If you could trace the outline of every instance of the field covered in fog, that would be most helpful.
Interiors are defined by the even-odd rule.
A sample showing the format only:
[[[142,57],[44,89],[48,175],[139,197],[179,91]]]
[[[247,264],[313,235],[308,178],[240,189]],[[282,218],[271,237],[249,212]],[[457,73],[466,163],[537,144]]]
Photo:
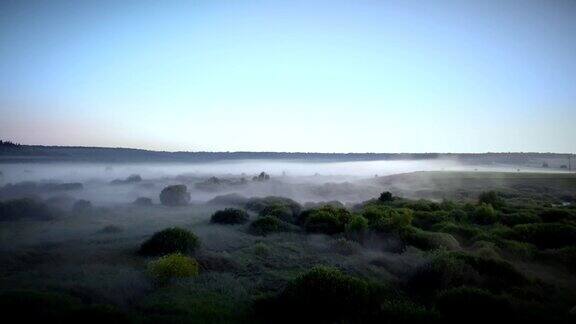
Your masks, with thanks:
[[[469,166],[448,160],[414,161],[306,162],[296,161],[239,161],[202,163],[46,163],[0,164],[0,303],[1,310],[28,318],[40,317],[63,321],[80,319],[84,321],[193,323],[280,322],[401,322],[487,319],[486,308],[505,318],[529,320],[551,318],[566,322],[574,318],[576,299],[576,174],[514,166]],[[474,300],[471,306],[461,300]]]

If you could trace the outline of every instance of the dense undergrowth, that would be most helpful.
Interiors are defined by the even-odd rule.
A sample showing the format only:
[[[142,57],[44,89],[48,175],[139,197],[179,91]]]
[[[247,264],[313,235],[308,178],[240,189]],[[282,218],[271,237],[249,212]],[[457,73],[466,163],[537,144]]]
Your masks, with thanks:
[[[215,256],[202,248],[199,237],[190,229],[176,227],[164,229],[143,240],[137,255],[154,286],[151,297],[125,309],[108,308],[49,293],[26,291],[8,291],[0,294],[0,309],[6,314],[40,315],[66,322],[87,314],[111,322],[207,322],[322,323],[481,322],[509,320],[528,322],[551,320],[568,323],[575,320],[576,292],[548,278],[560,274],[574,280],[573,273],[576,269],[576,209],[572,206],[560,206],[548,204],[521,204],[518,199],[510,200],[498,192],[484,192],[475,203],[403,199],[386,192],[376,199],[346,207],[342,204],[311,205],[307,209],[289,198],[275,197],[240,199],[237,195],[219,199],[220,204],[232,207],[215,212],[208,226],[221,227],[263,239],[237,255],[242,257]],[[393,279],[370,275],[346,264],[323,266],[334,252],[352,263],[373,255],[403,255],[417,250],[425,261],[403,271],[396,271]],[[327,237],[330,243],[323,254],[305,255],[306,263],[297,266],[298,271],[285,271],[278,265],[273,272],[266,272],[265,267],[288,261],[272,243],[275,235],[295,235],[300,238]],[[0,210],[12,212],[15,218],[26,218],[45,207],[40,204],[15,201],[2,203]],[[269,289],[244,289],[241,280],[257,281],[262,288],[271,277],[285,279],[282,284]],[[223,287],[224,282],[239,287],[235,292]],[[43,218],[49,218],[49,211],[37,212]],[[533,268],[549,271],[541,277]]]

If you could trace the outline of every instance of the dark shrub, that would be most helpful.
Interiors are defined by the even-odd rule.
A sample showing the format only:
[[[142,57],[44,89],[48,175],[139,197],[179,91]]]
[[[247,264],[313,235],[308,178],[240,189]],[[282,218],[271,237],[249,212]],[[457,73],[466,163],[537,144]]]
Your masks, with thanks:
[[[315,233],[333,234],[341,232],[345,229],[344,228],[335,215],[327,211],[319,210],[308,216],[305,225],[306,232]]]
[[[348,210],[327,205],[316,209],[306,211],[300,218],[300,221],[304,223],[304,226],[307,232],[316,233],[333,234],[343,232],[345,228],[346,224],[348,224],[352,218],[351,214]]]
[[[247,212],[243,210],[239,209],[231,208],[225,208],[227,209],[217,211],[212,215],[211,220],[212,223],[227,224],[243,224],[247,222],[249,218],[249,216]]]
[[[527,279],[508,262],[500,259],[486,258],[459,252],[452,252],[452,256],[456,259],[461,260],[475,269],[483,278],[482,286],[490,289],[494,289],[498,290],[507,288],[508,287],[521,285],[526,283]]]
[[[187,254],[195,251],[200,246],[200,242],[198,238],[195,234],[188,230],[181,228],[173,227],[175,228],[170,228],[157,232],[150,238],[143,243],[140,248],[139,253],[146,256],[156,256],[177,253]]]
[[[264,172],[262,172],[257,176],[255,176],[251,179],[254,181],[256,181],[261,182],[270,180],[270,175]]]
[[[424,229],[429,229],[435,224],[452,220],[449,213],[445,211],[436,211],[432,212],[418,211],[414,213],[414,217],[412,221],[412,225],[419,228]]]
[[[190,201],[190,193],[187,191],[187,187],[184,185],[173,185],[165,188],[161,191],[160,196],[160,200],[163,205],[170,206],[180,206],[187,205]]]
[[[478,198],[479,205],[485,204],[490,205],[494,208],[497,209],[504,207],[505,203],[504,201],[496,191],[487,191],[489,192],[484,192],[480,194],[479,199]]]
[[[257,313],[264,317],[264,322],[274,322],[279,321],[283,323],[294,322],[318,323],[353,322],[358,319],[376,306],[372,298],[370,285],[365,281],[346,275],[335,269],[323,267],[316,267],[305,274],[293,280],[279,296],[265,305],[257,305]]]
[[[450,218],[458,222],[460,222],[464,220],[468,217],[468,215],[464,210],[460,209],[452,209],[449,214],[449,218]]]
[[[21,290],[16,291],[8,291],[0,293],[0,311],[6,319],[13,318],[23,322],[40,320],[42,322],[52,323],[57,322],[66,322],[70,321],[74,311],[80,308],[81,304],[78,300],[66,295],[44,292]]]
[[[116,179],[112,181],[111,180],[111,184],[116,185],[124,184],[128,184],[137,183],[142,181],[142,179],[140,175],[134,174],[136,175],[131,175],[125,179]]]
[[[81,190],[84,188],[82,183],[48,183],[41,186],[40,187],[41,190],[46,191],[70,191]]]
[[[0,202],[0,221],[12,221],[21,219],[42,220],[50,220],[54,218],[55,214],[53,210],[43,203],[27,198],[18,199]]]
[[[248,198],[236,193],[232,193],[230,194],[217,196],[207,202],[207,204],[214,205],[231,206],[240,207],[244,207],[248,201]]]
[[[441,292],[436,299],[435,305],[443,318],[451,322],[456,322],[467,323],[472,322],[477,323],[491,321],[500,321],[513,319],[513,311],[512,307],[508,301],[502,297],[496,296],[487,291],[481,289],[469,287],[461,287]]]
[[[471,222],[482,225],[488,225],[493,224],[498,221],[498,216],[494,209],[491,205],[483,203],[477,207],[474,211],[471,216]]]
[[[383,202],[383,203],[390,202],[394,200],[393,196],[391,192],[386,191],[386,192],[381,193],[378,199],[378,201]]]
[[[307,202],[303,205],[304,209],[316,209],[326,205],[331,206],[337,208],[345,208],[345,205],[339,201],[335,200],[331,201],[327,201],[311,202]]]
[[[576,272],[576,246],[570,246],[559,249],[555,249],[547,250],[543,252],[539,253],[539,259],[548,263],[554,262],[565,266],[568,270],[572,272]]]
[[[436,318],[433,313],[428,312],[424,307],[414,304],[396,292],[374,283],[347,275],[336,269],[324,267],[317,267],[293,280],[279,296],[258,301],[255,306],[256,313],[263,323],[408,323],[432,321]]]
[[[353,215],[349,222],[345,227],[346,236],[350,239],[356,240],[361,242],[369,229],[369,225],[367,220],[363,216],[357,215]]]
[[[413,294],[425,300],[430,300],[438,291],[463,286],[472,286],[494,290],[504,290],[527,283],[527,279],[513,267],[510,263],[500,260],[481,257],[460,252],[442,252],[435,255],[431,262],[420,267],[417,270],[409,279],[407,283],[407,290]]]
[[[440,204],[431,201],[420,199],[421,200],[413,201],[406,201],[406,202],[402,204],[402,207],[411,209],[415,211],[430,211],[428,212],[434,211],[441,210]]]
[[[560,222],[565,221],[576,220],[576,212],[568,210],[569,209],[551,208],[553,209],[546,209],[542,211],[539,215],[543,222]]]
[[[448,253],[439,253],[429,262],[420,266],[409,276],[405,287],[408,293],[409,293],[418,299],[429,303],[437,293],[439,291],[455,287],[459,287],[465,285],[479,285],[481,281],[481,276],[472,266]]]
[[[432,230],[438,232],[442,232],[451,234],[466,243],[472,242],[474,238],[481,234],[482,234],[482,230],[474,226],[465,224],[457,224],[450,222],[442,222],[444,223],[439,223],[432,226]]]
[[[533,213],[526,211],[521,211],[516,213],[508,214],[501,214],[500,219],[501,223],[508,226],[513,226],[521,224],[539,223],[542,219]]]
[[[75,212],[80,213],[85,212],[91,210],[92,206],[92,204],[91,202],[87,200],[80,199],[76,201],[72,207],[72,211]]]
[[[559,248],[567,246],[576,245],[576,227],[569,225],[557,223],[541,223],[537,224],[527,224],[514,226],[511,232],[505,237],[511,239],[531,243],[540,248]]]
[[[260,198],[250,198],[246,203],[245,208],[248,210],[260,213],[265,207],[270,206],[277,205],[284,206],[288,206],[292,211],[293,216],[296,217],[300,214],[301,208],[300,204],[293,200],[288,198],[272,196]]]
[[[401,237],[407,244],[418,248],[426,251],[444,248],[448,250],[460,250],[460,245],[456,239],[451,235],[447,233],[431,232],[425,231],[415,228],[410,228],[405,230],[401,232]]]
[[[268,205],[262,209],[259,213],[260,216],[272,216],[277,218],[285,222],[294,223],[296,220],[296,215],[294,215],[292,210],[289,206],[285,205]]]
[[[89,323],[87,324],[106,323],[114,324],[121,323],[132,323],[131,319],[115,307],[108,305],[84,305],[79,299],[60,293],[44,292],[24,290],[19,290],[15,291],[5,291],[0,294],[0,311],[4,317],[11,322],[15,319],[23,323]]]
[[[276,232],[280,231],[280,221],[276,218],[272,216],[266,216],[258,219],[254,221],[250,224],[250,232],[256,235],[262,235],[264,236]]]
[[[368,206],[363,211],[362,216],[368,220],[370,229],[380,232],[392,232],[401,230],[410,226],[412,221],[413,215],[412,210],[405,208],[396,208],[372,206]]]
[[[153,204],[153,203],[152,199],[144,197],[138,197],[133,203],[134,205],[141,206],[152,206]]]

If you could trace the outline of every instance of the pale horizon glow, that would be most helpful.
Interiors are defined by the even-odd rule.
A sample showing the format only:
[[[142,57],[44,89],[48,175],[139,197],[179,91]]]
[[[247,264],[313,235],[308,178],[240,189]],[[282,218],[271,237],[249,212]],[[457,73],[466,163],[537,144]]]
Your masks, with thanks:
[[[289,1],[255,0],[137,1],[7,0],[0,2],[0,139],[26,144],[119,147],[169,151],[396,152],[552,152],[565,153],[576,151],[576,1],[565,0],[407,1]]]

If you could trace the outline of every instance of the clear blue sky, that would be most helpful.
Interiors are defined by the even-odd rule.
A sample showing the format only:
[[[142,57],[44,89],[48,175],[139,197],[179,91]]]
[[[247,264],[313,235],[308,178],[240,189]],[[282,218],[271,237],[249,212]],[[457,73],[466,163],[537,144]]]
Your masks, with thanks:
[[[526,151],[576,152],[576,0],[507,1],[503,0],[455,1],[336,1],[252,1],[248,0],[164,1],[53,1],[1,0],[0,11],[0,138],[28,144],[115,146],[168,150],[368,152],[455,152]]]

